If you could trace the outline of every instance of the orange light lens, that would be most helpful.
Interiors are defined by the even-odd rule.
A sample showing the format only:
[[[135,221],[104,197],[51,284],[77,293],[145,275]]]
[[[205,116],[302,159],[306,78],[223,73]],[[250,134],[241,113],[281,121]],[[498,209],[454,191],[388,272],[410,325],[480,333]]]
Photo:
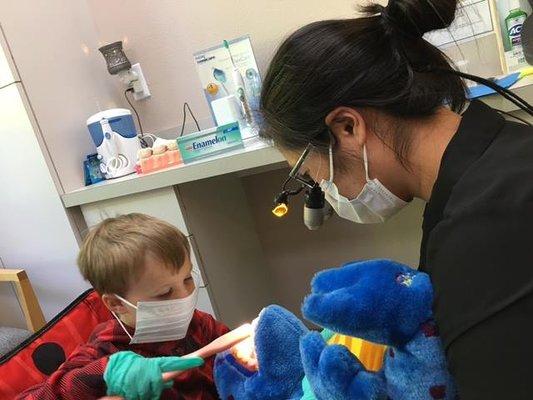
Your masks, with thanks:
[[[288,208],[287,204],[283,203],[281,203],[274,207],[274,208],[272,211],[272,212],[276,217],[281,218],[285,216],[288,212]]]

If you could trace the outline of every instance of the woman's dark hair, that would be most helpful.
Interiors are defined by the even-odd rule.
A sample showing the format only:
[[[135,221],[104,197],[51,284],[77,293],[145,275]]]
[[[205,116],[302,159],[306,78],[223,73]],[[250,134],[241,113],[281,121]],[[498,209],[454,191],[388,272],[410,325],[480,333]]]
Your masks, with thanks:
[[[392,118],[392,128],[381,134],[392,134],[392,147],[401,161],[409,148],[410,138],[404,123],[433,115],[438,108],[445,105],[458,112],[463,109],[466,102],[464,84],[460,77],[445,71],[453,71],[448,58],[438,49],[421,37],[427,32],[448,27],[454,19],[458,0],[390,0],[387,7],[375,4],[361,8],[365,17],[353,19],[319,21],[306,26],[293,33],[281,46],[272,61],[263,84],[261,97],[262,137],[273,139],[276,145],[287,150],[301,150],[310,142],[321,147],[327,146],[330,140],[325,120],[326,116],[337,107],[344,106],[381,112]]]

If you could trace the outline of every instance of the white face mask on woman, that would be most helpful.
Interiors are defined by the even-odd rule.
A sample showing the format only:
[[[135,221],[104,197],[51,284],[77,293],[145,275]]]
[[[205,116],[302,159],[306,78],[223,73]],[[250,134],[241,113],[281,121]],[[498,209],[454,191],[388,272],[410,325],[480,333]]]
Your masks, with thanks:
[[[131,339],[130,344],[151,343],[179,340],[185,337],[196,307],[198,298],[198,286],[195,278],[195,287],[192,293],[185,298],[172,300],[139,302],[135,305],[118,295],[114,295],[129,306],[136,309],[136,323],[134,335],[131,336],[119,318],[114,314],[116,318],[126,333]]]
[[[368,224],[385,222],[390,217],[398,212],[408,204],[388,190],[378,179],[369,179],[368,159],[365,145],[363,149],[364,165],[366,177],[366,183],[358,196],[354,199],[350,200],[340,194],[337,187],[333,182],[334,172],[332,146],[330,143],[329,152],[330,176],[329,180],[322,180],[320,187],[324,191],[326,199],[340,217],[357,223]]]

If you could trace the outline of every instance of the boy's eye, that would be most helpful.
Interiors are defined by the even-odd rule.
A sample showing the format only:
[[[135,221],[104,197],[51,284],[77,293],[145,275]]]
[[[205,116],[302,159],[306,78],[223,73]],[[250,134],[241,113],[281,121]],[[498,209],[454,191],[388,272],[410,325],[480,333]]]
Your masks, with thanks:
[[[172,294],[173,290],[171,287],[168,291],[163,294],[162,294],[157,297],[160,297],[161,298],[170,296]]]
[[[188,283],[192,281],[193,280],[192,276],[187,278],[183,281],[187,283]]]

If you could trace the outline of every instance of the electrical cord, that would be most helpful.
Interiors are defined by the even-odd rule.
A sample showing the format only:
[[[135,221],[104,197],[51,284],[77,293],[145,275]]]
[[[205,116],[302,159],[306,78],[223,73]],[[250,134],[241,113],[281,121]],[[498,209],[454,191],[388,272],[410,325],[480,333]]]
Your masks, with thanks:
[[[136,116],[139,127],[141,134],[141,136],[144,136],[144,130],[143,130],[141,121],[138,113],[135,107],[134,107],[127,94],[129,92],[134,92],[133,88],[129,88],[124,91],[124,96],[126,100],[130,106],[133,110]]]
[[[282,191],[286,193],[291,196],[297,195],[298,194],[304,189],[304,185],[302,183],[300,187],[291,190],[287,188],[288,183],[292,181],[294,179],[293,178],[289,176],[284,182],[282,186]]]
[[[0,90],[1,90],[10,86],[18,83],[22,83],[22,81],[18,80],[11,82],[2,86],[0,86]]]
[[[126,100],[129,105],[133,110],[136,116],[140,131],[140,136],[139,138],[143,147],[145,148],[149,147],[147,143],[144,138],[144,131],[142,125],[141,120],[137,111],[135,107],[134,107],[127,94],[129,92],[134,92],[134,88],[129,88],[124,91],[124,96]]]
[[[496,83],[488,79],[465,73],[455,70],[443,70],[449,72],[468,80],[476,82],[491,88],[508,100],[522,109],[529,114],[533,116],[533,107],[525,100],[511,91],[500,86]]]
[[[183,115],[181,131],[179,136],[181,137],[183,135],[187,116],[186,111],[188,110],[195,123],[198,130],[199,132],[201,129],[197,120],[188,103],[186,101],[183,105]]]

